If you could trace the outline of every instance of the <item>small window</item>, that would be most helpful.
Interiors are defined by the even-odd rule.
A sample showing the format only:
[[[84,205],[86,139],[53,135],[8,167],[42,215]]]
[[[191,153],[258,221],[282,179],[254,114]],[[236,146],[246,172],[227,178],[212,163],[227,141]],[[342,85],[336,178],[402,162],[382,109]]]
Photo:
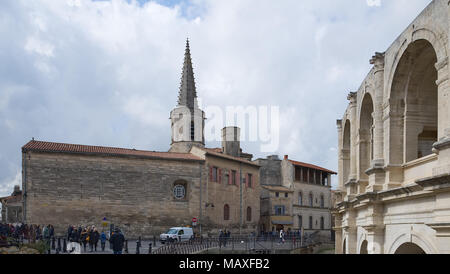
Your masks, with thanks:
[[[285,214],[285,207],[283,206],[275,206],[275,215],[280,216],[284,216]]]
[[[194,121],[191,121],[191,141],[194,141],[195,139],[195,126]]]
[[[279,197],[279,192],[276,192],[275,195],[277,197]]]
[[[300,214],[298,217],[299,227],[299,229],[303,228],[303,222],[302,217]]]
[[[313,229],[313,218],[311,215],[309,218],[309,229]]]
[[[311,192],[309,195],[309,206],[312,207],[313,207],[313,195]]]
[[[302,192],[300,192],[298,198],[298,203],[301,207],[303,204],[303,196]]]
[[[216,167],[211,167],[210,170],[210,181],[213,182],[218,182],[218,168]]]
[[[285,193],[285,198],[288,198],[288,193]]]
[[[232,170],[232,176],[231,181],[232,179],[232,185],[237,185],[237,172],[234,170]]]
[[[252,174],[248,174],[248,187],[252,188],[253,186],[253,179]]]
[[[324,201],[324,197],[325,196],[321,195],[320,200],[320,204],[321,208],[324,208],[325,206]]]
[[[175,198],[179,200],[181,200],[185,198],[186,194],[186,190],[184,185],[178,184],[176,185],[175,186],[173,192]]]
[[[252,211],[251,207],[248,207],[247,210],[247,221],[250,222],[251,222],[252,218]]]
[[[321,217],[320,222],[320,229],[323,230],[324,230],[324,217]]]

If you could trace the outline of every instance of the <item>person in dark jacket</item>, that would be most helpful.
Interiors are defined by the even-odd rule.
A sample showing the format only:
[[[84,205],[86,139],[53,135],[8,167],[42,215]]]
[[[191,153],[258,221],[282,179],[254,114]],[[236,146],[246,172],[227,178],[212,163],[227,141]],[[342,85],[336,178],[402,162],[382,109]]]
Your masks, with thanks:
[[[93,252],[95,248],[95,251],[97,251],[97,247],[100,235],[95,227],[93,227],[90,232],[89,239],[89,243],[91,248],[91,252]]]
[[[68,228],[67,235],[67,239],[69,242],[72,236],[72,232],[74,231],[74,228],[71,224]]]
[[[81,232],[80,237],[80,241],[83,246],[84,250],[85,253],[86,251],[86,247],[88,240],[88,235],[89,235],[86,228],[84,228]]]
[[[124,236],[118,228],[116,228],[113,235],[109,238],[111,239],[109,240],[112,245],[114,255],[115,254],[122,254],[123,246],[124,246],[125,238]]]

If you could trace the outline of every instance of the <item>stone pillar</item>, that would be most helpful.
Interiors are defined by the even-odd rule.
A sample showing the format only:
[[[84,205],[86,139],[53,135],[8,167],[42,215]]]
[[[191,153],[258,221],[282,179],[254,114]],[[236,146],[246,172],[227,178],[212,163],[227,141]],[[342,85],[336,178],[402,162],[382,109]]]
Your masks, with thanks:
[[[356,218],[356,214],[355,210],[352,209],[347,207],[345,212],[344,214],[344,218],[342,222],[342,226],[344,230],[344,239],[346,239],[346,248],[345,253],[348,254],[356,254],[357,252],[357,235]]]
[[[353,92],[348,95],[348,100],[350,101],[349,108],[351,128],[351,134],[350,132],[351,137],[350,160],[350,171],[349,180],[356,180],[357,176],[357,161],[356,157],[357,147],[355,146],[357,139],[357,132],[359,127],[357,125],[357,92]]]
[[[375,192],[381,190],[385,181],[384,160],[384,132],[383,109],[384,81],[384,77],[385,53],[375,53],[370,63],[374,65],[373,75],[375,82],[375,88],[374,109],[373,118],[374,122],[373,141],[373,159],[370,167],[366,172],[369,177],[369,184],[366,190],[368,192]]]
[[[335,226],[333,229],[335,232],[335,254],[343,254],[343,237],[342,222],[342,218],[341,214],[337,213],[338,212],[333,212],[333,213],[335,220]]]
[[[383,118],[383,105],[384,83],[384,77],[385,53],[375,53],[375,55],[372,59],[371,62],[374,66],[373,74],[375,85],[374,111],[373,115],[374,123],[374,137],[373,158],[372,165],[380,166],[384,166],[384,156],[383,152],[384,146],[384,138],[383,133],[384,129]]]
[[[366,229],[367,233],[368,250],[368,254],[384,254],[384,227],[382,226],[365,226],[364,228]]]
[[[368,250],[368,254],[384,254],[384,230],[383,213],[384,207],[382,203],[378,203],[371,201],[367,207],[366,216],[366,221],[364,227],[367,232]]]
[[[450,192],[446,191],[448,192],[443,192],[436,195],[436,199],[434,211],[433,218],[432,222],[427,225],[436,231],[436,241],[439,254],[450,254],[450,224],[448,218],[450,211],[449,207],[450,201]],[[435,179],[437,184],[448,182],[449,175],[445,178]],[[424,189],[426,191],[432,191],[436,186],[434,183],[429,186],[425,186]]]
[[[433,145],[433,151],[438,154],[439,154],[437,167],[433,169],[433,176],[445,174],[450,172],[450,93],[449,72],[448,57],[442,60],[439,60],[436,64],[436,68],[438,72],[438,79],[436,83],[438,87],[438,142]]]
[[[350,102],[347,112],[348,111],[350,123],[350,170],[347,182],[344,182],[345,187],[347,192],[346,200],[351,200],[357,193],[357,147],[356,143],[357,139],[357,132],[359,127],[357,127],[357,92],[351,92],[347,98]]]

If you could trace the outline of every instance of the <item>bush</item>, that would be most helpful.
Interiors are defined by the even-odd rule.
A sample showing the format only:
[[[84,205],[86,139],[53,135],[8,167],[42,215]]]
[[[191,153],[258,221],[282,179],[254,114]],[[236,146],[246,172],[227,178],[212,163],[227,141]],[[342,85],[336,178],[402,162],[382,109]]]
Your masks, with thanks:
[[[22,248],[24,247],[37,250],[40,254],[46,254],[50,248],[50,244],[45,242],[46,241],[38,241],[35,243],[24,244],[20,247]]]

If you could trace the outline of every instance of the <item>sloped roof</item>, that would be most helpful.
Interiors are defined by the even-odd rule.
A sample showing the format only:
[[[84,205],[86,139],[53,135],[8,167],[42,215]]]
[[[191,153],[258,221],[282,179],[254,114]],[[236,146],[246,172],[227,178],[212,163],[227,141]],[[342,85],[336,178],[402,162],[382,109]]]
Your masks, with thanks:
[[[251,165],[256,167],[260,167],[261,166],[255,163],[240,157],[236,157],[226,154],[225,154],[221,152],[217,152],[219,151],[216,147],[215,149],[205,148],[200,148],[203,150],[208,154],[211,155],[218,157],[224,158],[229,160],[236,161],[246,164]]]
[[[296,161],[290,160],[289,160],[293,165],[307,168],[314,169],[326,172],[332,174],[336,175],[337,173],[333,171],[326,169],[325,168],[310,164]]]
[[[286,187],[282,186],[274,186],[262,185],[262,187],[270,191],[285,192],[294,192],[294,191]]]
[[[1,197],[0,200],[1,201],[3,201],[7,203],[11,203],[20,202],[22,199],[22,194],[19,194],[17,195],[5,197]]]
[[[32,140],[21,148],[23,152],[32,151],[42,152],[65,153],[95,154],[100,155],[123,156],[133,156],[137,157],[150,158],[174,160],[180,160],[203,161],[202,159],[192,154],[188,153],[157,152],[122,148],[108,147],[71,144],[49,142]]]

